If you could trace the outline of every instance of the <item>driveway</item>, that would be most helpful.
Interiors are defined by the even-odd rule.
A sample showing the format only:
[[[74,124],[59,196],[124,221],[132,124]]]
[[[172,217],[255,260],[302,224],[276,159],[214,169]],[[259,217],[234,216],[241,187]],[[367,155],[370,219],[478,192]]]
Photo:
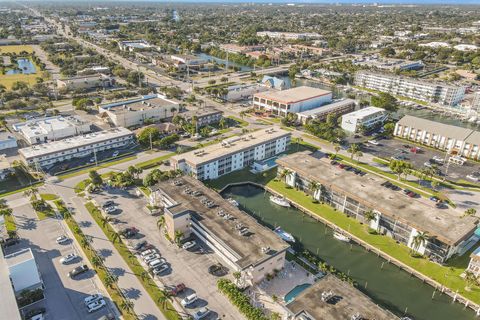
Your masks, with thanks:
[[[187,312],[192,313],[201,307],[206,306],[213,311],[211,316],[206,319],[215,319],[216,314],[219,318],[230,319],[244,319],[224,295],[219,292],[216,286],[216,282],[218,278],[208,273],[208,267],[220,261],[215,254],[211,251],[205,254],[201,254],[197,251],[191,252],[181,249],[167,241],[156,225],[158,217],[149,215],[146,209],[147,200],[143,197],[137,197],[134,188],[127,191],[116,189],[110,189],[99,194],[93,196],[98,203],[102,203],[108,199],[113,200],[119,207],[119,213],[114,216],[121,221],[119,228],[122,229],[128,226],[134,226],[140,230],[140,234],[135,241],[146,240],[157,248],[170,265],[171,269],[159,278],[162,284],[168,286],[183,283],[189,288],[180,298],[195,292],[201,300],[191,308],[187,308]],[[230,272],[229,277],[232,277]]]
[[[96,319],[113,311],[109,297],[99,279],[91,270],[74,279],[67,276],[68,272],[77,266],[88,262],[75,242],[71,241],[65,244],[57,244],[55,240],[59,235],[66,234],[72,239],[62,221],[52,218],[39,221],[35,212],[26,198],[18,198],[8,199],[8,203],[11,208],[18,228],[18,235],[22,239],[20,243],[12,247],[6,248],[6,255],[24,248],[30,247],[33,253],[45,287],[45,300],[38,302],[32,307],[37,308],[41,306],[46,307],[46,319],[74,319],[83,320]],[[103,308],[91,314],[88,313],[83,301],[86,296],[99,292],[105,297],[108,308]],[[75,253],[81,257],[67,265],[62,265],[59,259],[69,253]]]

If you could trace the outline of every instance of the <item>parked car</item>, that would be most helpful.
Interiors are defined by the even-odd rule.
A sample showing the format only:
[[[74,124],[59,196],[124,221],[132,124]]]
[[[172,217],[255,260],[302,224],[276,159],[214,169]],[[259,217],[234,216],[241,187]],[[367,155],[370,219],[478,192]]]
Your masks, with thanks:
[[[172,288],[168,291],[170,295],[175,296],[182,292],[186,289],[186,287],[184,283],[181,283]]]
[[[104,299],[101,299],[94,302],[93,302],[87,306],[89,314],[90,313],[91,313],[98,310],[102,308],[106,305],[106,303]]]
[[[138,235],[139,230],[137,228],[133,227],[128,227],[121,231],[121,235],[128,239],[134,237],[137,233]]]
[[[198,300],[198,298],[196,294],[194,293],[186,297],[182,300],[181,301],[181,305],[185,307],[190,305],[194,303],[194,302]]]
[[[149,262],[154,260],[156,259],[160,259],[161,256],[159,254],[155,253],[147,256],[146,256],[143,258],[144,262],[148,264]]]
[[[218,263],[219,264],[216,264],[209,266],[208,271],[211,274],[215,276],[223,276],[228,272],[227,270],[222,264]]]
[[[415,192],[412,191],[407,194],[407,196],[411,197],[409,198],[413,198],[417,197],[417,194]]]
[[[111,206],[104,208],[105,213],[109,214],[113,213],[117,211],[117,207],[115,206]]]
[[[119,155],[119,151],[115,151],[112,155],[112,157],[117,157]]]
[[[71,262],[77,258],[78,257],[75,253],[72,253],[68,254],[60,259],[60,262],[63,264],[67,264]]]
[[[466,176],[466,178],[475,182],[479,182],[480,180],[480,172],[474,172]]]
[[[166,263],[154,268],[152,271],[155,276],[159,276],[163,273],[169,269],[169,265]]]
[[[432,196],[429,198],[431,201],[438,202],[440,199],[435,196]]]
[[[111,206],[114,205],[114,201],[110,200],[105,201],[102,205],[102,208],[106,208]]]
[[[430,168],[432,167],[432,165],[429,161],[425,161],[427,162],[424,162],[424,166]]]
[[[412,191],[408,189],[404,189],[403,192],[403,193],[407,195],[408,193],[412,192]]]
[[[210,309],[209,311],[208,307],[203,307],[201,308],[193,314],[193,316],[194,320],[199,320],[204,318],[210,314]]]
[[[158,266],[162,265],[166,263],[166,260],[163,258],[160,258],[153,260],[148,263],[148,266],[152,269]]]
[[[77,267],[70,271],[68,274],[69,277],[72,278],[81,274],[89,270],[89,267],[87,265],[84,265]]]
[[[196,246],[196,241],[189,241],[185,243],[182,246],[182,247],[184,250],[188,250]]]
[[[84,304],[87,306],[92,303],[98,300],[103,299],[103,295],[99,294],[94,294],[89,296],[84,299]]]
[[[143,257],[145,257],[152,254],[156,253],[156,250],[152,249],[147,249],[143,251],[139,254]]]
[[[56,238],[56,240],[57,244],[61,244],[65,243],[69,241],[69,238],[67,236],[63,235]]]
[[[375,146],[379,145],[378,141],[374,140],[368,140],[367,142],[370,144],[375,145]]]
[[[144,240],[144,241],[137,242],[134,246],[133,249],[135,250],[139,250],[143,247],[147,245],[147,241]]]

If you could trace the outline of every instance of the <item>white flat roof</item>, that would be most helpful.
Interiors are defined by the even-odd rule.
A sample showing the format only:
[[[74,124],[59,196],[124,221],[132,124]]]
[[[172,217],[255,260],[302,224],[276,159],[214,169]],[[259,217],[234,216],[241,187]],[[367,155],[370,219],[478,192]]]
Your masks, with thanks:
[[[317,114],[324,114],[322,113],[333,111],[338,108],[352,104],[355,104],[355,100],[351,99],[345,99],[338,101],[309,110],[297,113],[298,116],[304,116],[308,117],[309,116],[313,116]]]
[[[281,103],[288,104],[295,103],[316,98],[321,96],[325,96],[333,93],[322,89],[304,86],[299,86],[301,87],[297,87],[281,91],[269,91],[265,92],[257,93],[253,96],[257,97],[276,101]]]
[[[26,248],[5,256],[6,261],[9,269],[10,276],[15,292],[18,292],[24,289],[26,289],[41,283],[41,281],[35,260],[32,252],[30,248]]]
[[[381,108],[375,107],[369,107],[362,109],[343,115],[349,117],[362,118],[372,114],[374,114],[378,112],[382,112],[386,110]]]
[[[284,136],[292,135],[288,131],[271,127],[272,128],[259,130],[242,136],[237,136],[224,140],[220,143],[208,146],[199,150],[195,150],[172,157],[175,161],[180,161],[184,160],[190,164],[197,165],[208,162],[223,157],[227,155],[236,153],[249,147],[262,144],[268,141],[275,140]]]
[[[20,149],[19,153],[23,155],[26,159],[38,157],[54,153],[61,151],[84,146],[125,136],[134,135],[131,131],[122,127],[120,127],[98,132],[95,132],[84,135],[51,142],[43,144]]]
[[[34,119],[19,123],[13,125],[14,130],[21,131],[24,136],[29,137],[33,137],[37,136],[41,134],[48,134],[49,132],[58,131],[71,127],[80,126],[88,123],[77,116],[70,116],[66,117],[62,116],[54,116],[56,117],[51,117]]]
[[[21,319],[16,300],[11,282],[10,277],[8,266],[6,261],[3,256],[3,254],[0,249],[0,290],[2,294],[2,298],[0,300],[0,310],[2,310],[2,316],[6,319],[17,320]]]

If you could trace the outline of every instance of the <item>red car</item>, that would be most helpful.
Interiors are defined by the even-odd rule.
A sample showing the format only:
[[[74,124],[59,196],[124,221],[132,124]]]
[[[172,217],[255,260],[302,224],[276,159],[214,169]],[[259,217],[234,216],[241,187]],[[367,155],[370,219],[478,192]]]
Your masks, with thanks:
[[[412,192],[409,192],[407,195],[412,198],[416,197],[416,193]]]
[[[343,164],[339,164],[339,166],[338,167],[342,169],[346,168],[345,167],[345,165]]]
[[[169,290],[169,292],[172,296],[176,296],[177,295],[186,289],[186,288],[185,284],[181,283],[180,283],[173,288]]]

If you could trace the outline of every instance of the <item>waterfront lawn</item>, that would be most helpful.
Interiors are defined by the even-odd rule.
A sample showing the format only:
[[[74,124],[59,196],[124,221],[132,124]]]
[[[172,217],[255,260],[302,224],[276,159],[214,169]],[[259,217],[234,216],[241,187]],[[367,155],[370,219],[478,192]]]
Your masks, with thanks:
[[[149,276],[145,276],[146,271],[143,266],[139,262],[137,257],[133,254],[116,234],[115,230],[111,226],[110,224],[103,224],[103,217],[100,211],[92,202],[88,202],[85,206],[103,232],[112,243],[132,271],[137,277],[156,304],[167,320],[177,320],[181,319],[179,315],[173,307],[170,301],[163,302],[164,297],[164,293],[156,284],[149,274]]]
[[[469,291],[465,289],[466,283],[460,276],[464,271],[468,264],[469,251],[460,257],[453,258],[444,266],[431,262],[425,258],[411,257],[410,250],[407,246],[396,243],[393,239],[386,236],[371,234],[367,233],[367,227],[356,220],[342,213],[335,210],[329,206],[313,202],[311,197],[296,189],[287,187],[283,182],[276,180],[272,180],[266,184],[273,190],[281,194],[290,200],[298,204],[322,218],[329,221],[344,230],[345,230],[393,258],[414,269],[426,276],[449,288],[454,292],[458,290],[458,293],[476,303],[480,303],[480,290],[477,286]]]

